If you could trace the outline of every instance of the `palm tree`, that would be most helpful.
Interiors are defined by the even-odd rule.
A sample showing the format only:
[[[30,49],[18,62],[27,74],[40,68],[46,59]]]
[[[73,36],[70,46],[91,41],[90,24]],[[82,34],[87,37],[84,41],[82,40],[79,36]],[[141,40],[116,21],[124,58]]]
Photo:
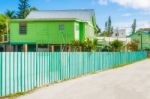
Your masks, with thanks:
[[[5,13],[5,14],[8,18],[12,19],[16,18],[16,12],[12,10],[7,10]]]
[[[7,17],[4,15],[0,15],[0,41],[2,41],[2,34],[3,36],[6,32],[7,33],[8,28],[7,27]]]
[[[31,7],[30,9],[30,13],[32,11],[37,11],[39,10],[35,7]]]

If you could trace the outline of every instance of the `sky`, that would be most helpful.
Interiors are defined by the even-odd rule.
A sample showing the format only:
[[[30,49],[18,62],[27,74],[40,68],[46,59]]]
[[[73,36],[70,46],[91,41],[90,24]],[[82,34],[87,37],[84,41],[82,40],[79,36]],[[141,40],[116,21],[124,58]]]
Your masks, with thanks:
[[[95,10],[97,23],[101,29],[104,29],[105,22],[106,22],[109,16],[111,16],[112,20],[112,24],[114,27],[115,28],[125,28],[129,30],[132,24],[134,19],[137,19],[137,26],[138,28],[145,27],[150,27],[150,0],[29,0],[30,5],[33,6],[37,7],[40,10],[48,10],[73,9],[93,9]],[[7,9],[11,10],[15,10],[17,11],[19,0],[1,0],[0,7],[0,13],[4,13]]]

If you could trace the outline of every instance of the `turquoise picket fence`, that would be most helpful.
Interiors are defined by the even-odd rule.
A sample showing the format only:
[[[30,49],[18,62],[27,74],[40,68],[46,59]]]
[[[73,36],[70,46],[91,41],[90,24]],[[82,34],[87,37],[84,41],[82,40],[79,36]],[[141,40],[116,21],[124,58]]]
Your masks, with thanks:
[[[57,81],[59,81],[73,78],[86,74],[101,70],[105,70],[106,69],[111,68],[114,66],[123,65],[121,64],[126,64],[147,58],[147,52],[141,51],[143,52],[58,52],[54,53],[46,52],[27,52],[29,53],[23,52],[4,52],[0,53],[0,96],[4,96],[20,92],[25,92],[44,85],[54,83]]]

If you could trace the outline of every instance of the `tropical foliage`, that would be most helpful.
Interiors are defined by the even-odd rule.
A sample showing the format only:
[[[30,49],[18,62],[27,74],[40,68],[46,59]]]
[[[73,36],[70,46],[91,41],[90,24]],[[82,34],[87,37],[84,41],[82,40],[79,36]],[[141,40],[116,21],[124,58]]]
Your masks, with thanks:
[[[7,32],[7,17],[4,15],[0,15],[0,35],[1,35]]]
[[[16,12],[12,10],[7,10],[5,13],[5,14],[8,18],[13,19],[17,17],[16,14]]]
[[[18,10],[19,10],[17,14],[19,16],[17,17],[23,19],[29,14],[30,10],[29,0],[19,0],[19,2],[20,2],[18,6]]]
[[[135,33],[136,33],[136,19],[134,19],[133,23],[131,29],[132,27],[132,31],[130,32]]]
[[[100,36],[107,37],[111,37],[113,35],[108,33],[109,32],[103,31]]]
[[[74,51],[83,51],[87,52],[96,51],[98,42],[97,39],[91,40],[88,38],[86,40],[82,42],[78,40],[77,41],[73,41],[71,44],[73,52]]]
[[[101,34],[101,36],[107,37],[111,37],[113,33],[113,29],[111,17],[110,15],[108,19],[105,23],[105,29]]]
[[[135,40],[130,42],[127,44],[127,46],[128,50],[133,51],[137,51],[138,49],[138,44],[139,42]]]
[[[113,29],[112,25],[111,16],[109,16],[108,21],[105,22],[105,32],[109,33],[107,34],[112,34],[113,33]]]
[[[33,11],[37,11],[39,10],[35,7],[30,7],[30,12]]]
[[[122,50],[124,46],[123,42],[118,40],[113,40],[115,41],[110,42],[110,51],[114,51],[117,52]]]

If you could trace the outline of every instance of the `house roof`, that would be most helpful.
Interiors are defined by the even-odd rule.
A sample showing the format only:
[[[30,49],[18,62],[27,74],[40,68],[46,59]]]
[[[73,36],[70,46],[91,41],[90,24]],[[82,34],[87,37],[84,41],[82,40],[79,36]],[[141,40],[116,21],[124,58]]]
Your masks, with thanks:
[[[72,18],[85,21],[91,22],[93,20],[91,19],[94,15],[95,18],[95,13],[93,9],[82,9],[78,10],[54,10],[40,11],[34,11],[30,12],[30,14],[25,18],[28,19],[72,19]]]
[[[143,28],[144,31],[150,30],[150,28]]]
[[[74,18],[70,19],[69,18],[67,19],[53,19],[55,18],[51,19],[40,19],[36,18],[38,19],[12,19],[8,21],[11,22],[15,22],[26,21],[24,22],[28,21],[26,22],[31,21],[72,21],[85,22],[83,20],[73,19]]]

